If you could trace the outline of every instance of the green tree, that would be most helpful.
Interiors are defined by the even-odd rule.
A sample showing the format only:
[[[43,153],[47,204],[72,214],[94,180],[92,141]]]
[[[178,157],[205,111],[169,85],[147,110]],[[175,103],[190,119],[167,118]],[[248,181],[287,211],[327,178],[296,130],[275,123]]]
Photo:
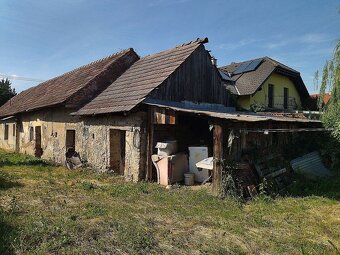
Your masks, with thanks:
[[[323,107],[324,112],[321,119],[325,126],[325,127],[334,129],[335,130],[331,133],[338,139],[336,140],[340,141],[340,40],[335,48],[333,57],[331,61],[327,61],[324,67],[323,72],[321,85],[320,90],[320,95],[321,101],[324,94],[327,86],[329,86],[331,93],[331,98],[328,104]]]
[[[16,95],[16,93],[15,89],[11,87],[11,82],[7,78],[5,79],[1,79],[0,82],[0,106],[1,106],[6,103],[9,99]]]

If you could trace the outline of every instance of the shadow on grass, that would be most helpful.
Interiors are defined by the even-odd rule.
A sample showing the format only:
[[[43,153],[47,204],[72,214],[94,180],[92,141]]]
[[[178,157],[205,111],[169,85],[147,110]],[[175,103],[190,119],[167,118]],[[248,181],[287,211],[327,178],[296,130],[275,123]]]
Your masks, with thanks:
[[[8,224],[7,220],[8,216],[8,213],[4,212],[0,209],[0,254],[7,255],[15,254],[14,250],[12,245],[15,239],[16,233],[16,232],[15,228],[9,224]]]
[[[7,159],[0,159],[0,167],[5,166],[15,166],[22,165],[33,166],[37,165],[44,166],[52,166],[53,164],[44,160],[36,158],[32,158],[34,159],[30,159],[24,160],[14,161]]]
[[[337,171],[333,171],[333,175],[329,177],[310,178],[304,175],[300,174],[294,174],[293,179],[293,183],[289,189],[289,194],[295,197],[316,196],[320,196],[325,197],[331,199],[340,201],[340,172],[338,169]]]
[[[16,181],[12,181],[8,176],[3,174],[4,173],[0,173],[0,190],[5,190],[16,187],[21,187],[25,186],[23,184]]]

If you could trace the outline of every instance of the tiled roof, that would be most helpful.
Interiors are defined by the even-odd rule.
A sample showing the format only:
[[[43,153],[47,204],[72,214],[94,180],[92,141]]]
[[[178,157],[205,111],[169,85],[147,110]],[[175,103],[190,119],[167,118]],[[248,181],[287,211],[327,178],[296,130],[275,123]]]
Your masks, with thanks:
[[[329,93],[325,93],[323,98],[323,102],[325,106],[329,101],[331,97],[331,94]],[[320,96],[320,94],[311,94],[310,97],[314,99],[318,99]]]
[[[259,66],[255,70],[234,75],[233,74],[240,65],[247,61],[236,63],[232,63],[219,69],[228,74],[229,74],[234,83],[229,85],[229,89],[233,94],[236,90],[238,95],[250,95],[254,94],[257,90],[274,71],[285,72],[295,79],[297,88],[302,95],[308,95],[308,92],[300,76],[299,72],[275,60],[268,57],[264,57],[253,60],[262,60]],[[233,85],[236,88],[232,88]]]
[[[116,77],[112,68],[119,69],[116,76],[121,74],[129,66],[139,58],[137,54],[131,48],[96,61],[78,68],[59,76],[44,82],[34,87],[27,89],[11,99],[4,105],[0,109],[0,116],[7,116],[19,113],[57,105],[64,103],[76,96],[76,102],[79,98],[84,99],[84,93],[95,94],[96,90],[100,89],[104,81],[109,83],[105,85],[105,89]],[[91,89],[87,91],[89,84],[92,84]],[[102,78],[105,73],[105,79]],[[99,92],[100,92],[104,89],[102,88]]]
[[[144,100],[147,95],[169,77],[201,44],[207,42],[207,38],[205,38],[181,45],[169,50],[146,56],[136,62],[123,74],[98,96],[74,114],[79,115],[88,115],[115,112],[129,111]]]

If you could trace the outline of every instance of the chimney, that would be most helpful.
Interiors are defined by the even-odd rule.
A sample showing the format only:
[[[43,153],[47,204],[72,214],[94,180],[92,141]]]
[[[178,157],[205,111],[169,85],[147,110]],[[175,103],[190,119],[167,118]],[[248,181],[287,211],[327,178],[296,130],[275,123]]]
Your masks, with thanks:
[[[217,59],[213,56],[211,56],[211,61],[214,66],[217,66]]]

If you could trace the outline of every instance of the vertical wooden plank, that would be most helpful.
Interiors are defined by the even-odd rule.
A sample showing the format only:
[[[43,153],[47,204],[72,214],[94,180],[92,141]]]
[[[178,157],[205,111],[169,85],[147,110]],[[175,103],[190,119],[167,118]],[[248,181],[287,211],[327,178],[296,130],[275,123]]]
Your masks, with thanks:
[[[154,107],[150,106],[149,107],[148,111],[147,126],[147,140],[146,167],[146,174],[145,179],[147,180],[151,180],[152,178],[152,162],[151,158],[153,153],[153,146],[154,126]]]
[[[213,177],[212,188],[213,192],[215,195],[219,195],[222,183],[222,166],[221,161],[223,158],[223,128],[221,124],[216,124],[214,125],[213,136],[213,156],[214,160],[213,173]]]

